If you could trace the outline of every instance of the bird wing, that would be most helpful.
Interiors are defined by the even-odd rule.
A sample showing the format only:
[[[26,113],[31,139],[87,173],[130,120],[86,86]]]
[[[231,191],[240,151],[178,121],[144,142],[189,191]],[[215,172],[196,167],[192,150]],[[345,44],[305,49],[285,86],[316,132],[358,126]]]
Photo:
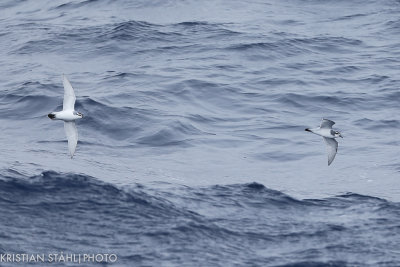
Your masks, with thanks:
[[[320,127],[321,129],[325,128],[326,129],[332,129],[332,126],[336,123],[332,121],[327,119],[322,119]]]
[[[68,80],[64,74],[63,76],[64,95],[63,106],[63,110],[74,110],[75,101],[76,99],[75,95],[74,90],[73,88]]]
[[[68,144],[69,152],[72,158],[75,152],[78,140],[78,134],[75,122],[73,121],[69,122],[64,122],[64,127],[66,135],[68,140]]]
[[[336,155],[338,148],[338,142],[333,138],[331,138],[323,137],[324,141],[326,142],[328,155],[328,166],[332,163]]]

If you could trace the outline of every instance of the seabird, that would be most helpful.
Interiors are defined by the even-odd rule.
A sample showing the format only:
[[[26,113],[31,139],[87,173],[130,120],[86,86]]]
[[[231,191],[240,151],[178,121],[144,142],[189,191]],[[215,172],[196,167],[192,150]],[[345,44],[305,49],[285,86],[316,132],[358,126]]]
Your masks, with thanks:
[[[64,96],[63,105],[63,110],[58,112],[53,112],[49,114],[48,113],[48,117],[53,120],[64,120],[64,127],[65,131],[68,141],[68,146],[71,159],[74,155],[78,140],[78,136],[77,129],[75,124],[75,120],[83,118],[83,114],[74,110],[74,107],[76,99],[73,87],[71,85],[65,75],[63,75]]]
[[[336,123],[328,119],[322,119],[320,127],[311,129],[306,127],[305,131],[311,132],[318,135],[322,136],[325,142],[326,142],[328,155],[328,166],[332,163],[334,159],[337,152],[338,146],[338,142],[334,139],[338,137],[339,137],[343,138],[339,131],[332,130],[332,126]]]

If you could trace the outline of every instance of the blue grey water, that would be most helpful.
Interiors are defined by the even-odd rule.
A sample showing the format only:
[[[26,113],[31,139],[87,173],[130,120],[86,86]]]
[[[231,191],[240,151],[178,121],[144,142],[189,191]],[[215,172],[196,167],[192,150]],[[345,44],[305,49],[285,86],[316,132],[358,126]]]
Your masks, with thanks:
[[[140,0],[64,0],[44,1],[2,0],[0,8],[0,253],[116,253],[119,261],[102,266],[400,266],[400,2],[393,0],[325,0],[257,0],[154,1]],[[63,90],[61,76],[63,72],[70,79],[77,96],[76,109],[85,115],[77,122],[79,141],[75,157],[70,160],[62,122],[48,120],[47,113],[62,109]],[[323,117],[331,119],[344,138],[339,140],[339,149],[333,164],[328,167],[326,149],[322,138],[303,131],[308,127],[317,127]],[[77,266],[68,261],[57,266]],[[1,266],[16,265],[2,262]]]

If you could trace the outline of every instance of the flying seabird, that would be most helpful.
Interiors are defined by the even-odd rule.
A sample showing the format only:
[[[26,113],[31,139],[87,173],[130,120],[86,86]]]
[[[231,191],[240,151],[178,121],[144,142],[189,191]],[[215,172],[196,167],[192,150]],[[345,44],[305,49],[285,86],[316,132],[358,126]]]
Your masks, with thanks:
[[[65,131],[68,141],[68,146],[71,159],[74,155],[78,140],[78,136],[77,129],[75,124],[75,120],[83,118],[83,114],[74,110],[74,107],[76,99],[73,87],[71,85],[65,75],[63,75],[64,96],[63,105],[63,110],[58,112],[53,112],[49,114],[48,113],[48,117],[53,120],[64,120],[64,127]]]
[[[340,132],[332,130],[332,126],[336,123],[328,119],[322,119],[320,127],[311,129],[307,128],[304,130],[322,136],[325,142],[326,142],[328,155],[328,166],[332,163],[334,159],[337,152],[338,146],[338,142],[334,139],[338,137],[339,137],[343,138]]]

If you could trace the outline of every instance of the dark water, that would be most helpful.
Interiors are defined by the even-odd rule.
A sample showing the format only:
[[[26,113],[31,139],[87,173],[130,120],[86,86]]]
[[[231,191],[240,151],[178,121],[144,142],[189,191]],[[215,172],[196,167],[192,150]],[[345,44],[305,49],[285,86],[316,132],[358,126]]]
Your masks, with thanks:
[[[398,239],[400,212],[400,204],[387,201],[383,199],[350,193],[328,198],[299,200],[256,183],[200,187],[174,186],[170,184],[159,185],[170,189],[157,189],[139,185],[124,190],[87,176],[46,172],[41,175],[30,177],[4,177],[1,182],[0,210],[2,217],[1,253],[15,252],[55,253],[59,251],[66,253],[95,253],[99,251],[118,254],[120,266],[266,266],[398,266],[400,245]]]
[[[0,253],[116,253],[118,260],[113,266],[400,266],[400,206],[400,142],[400,1],[327,1],[307,0],[263,1],[123,1],[94,0],[58,1],[0,1],[0,211]],[[62,109],[63,90],[61,76],[67,74],[77,94],[76,110],[85,114],[84,119],[78,121],[79,142],[75,158],[70,160],[62,123],[48,120],[46,114]],[[332,165],[328,167],[324,141],[320,138],[303,130],[308,127],[316,127],[324,116],[335,121],[344,138],[339,141],[339,151]]]

